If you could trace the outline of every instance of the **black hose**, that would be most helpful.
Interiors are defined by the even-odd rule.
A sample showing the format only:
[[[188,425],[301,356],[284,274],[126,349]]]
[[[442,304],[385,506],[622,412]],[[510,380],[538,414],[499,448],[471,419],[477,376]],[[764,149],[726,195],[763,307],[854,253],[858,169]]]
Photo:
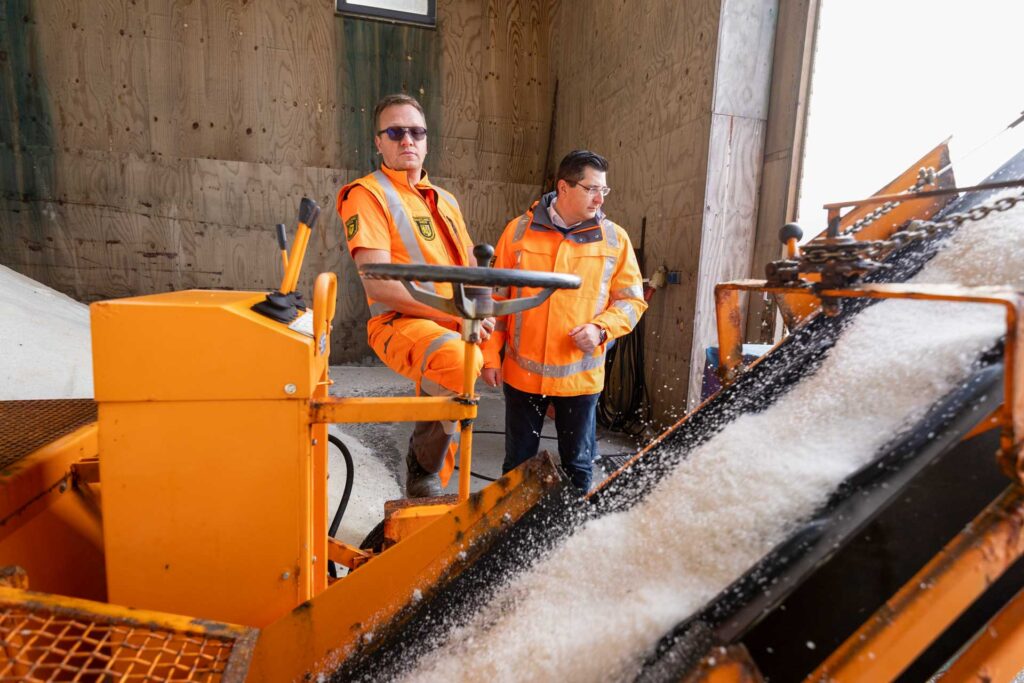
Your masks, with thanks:
[[[470,472],[471,476],[485,481],[492,482],[496,481],[498,479],[483,475],[479,474],[471,470]],[[454,469],[458,470],[460,469],[457,464]]]
[[[615,346],[609,351],[605,364],[605,386],[597,404],[597,419],[601,426],[612,431],[619,431],[635,437],[640,435],[651,420],[651,404],[644,374],[644,321],[642,317],[629,334],[617,340]]]
[[[329,537],[333,538],[337,532],[347,507],[352,490],[354,474],[354,463],[350,452],[341,440],[333,435],[328,435],[328,441],[339,449],[345,461],[347,471],[345,485],[342,496],[329,528]],[[330,577],[336,578],[337,574],[334,562],[328,561],[328,572]]]

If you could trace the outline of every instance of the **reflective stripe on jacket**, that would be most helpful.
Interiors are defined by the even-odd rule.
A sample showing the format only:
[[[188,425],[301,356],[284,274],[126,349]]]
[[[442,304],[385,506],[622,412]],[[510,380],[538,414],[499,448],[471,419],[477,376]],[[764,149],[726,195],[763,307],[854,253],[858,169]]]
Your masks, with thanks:
[[[387,217],[392,263],[403,263],[449,265],[468,265],[467,245],[471,244],[464,221],[454,196],[424,179],[416,186],[421,189],[433,189],[437,195],[437,211],[443,220],[439,226],[430,206],[421,194],[404,182],[396,182],[383,170],[378,170],[341,188],[338,195],[339,215],[350,190],[357,185],[369,191],[383,209]],[[451,285],[443,283],[418,283],[420,287],[451,298]],[[368,298],[372,318],[392,312],[387,306]],[[454,261],[447,245],[452,245],[457,252]]]
[[[498,351],[504,346],[503,380],[521,391],[545,395],[568,396],[599,393],[603,388],[606,344],[600,344],[594,353],[585,355],[572,341],[568,332],[579,324],[592,323],[607,331],[609,339],[623,336],[634,328],[647,306],[643,298],[642,277],[626,230],[600,215],[564,233],[552,225],[547,212],[553,192],[532,205],[531,210],[507,224],[496,249],[495,267],[575,274],[582,278],[583,284],[579,290],[558,290],[540,306],[499,320],[494,333],[484,345],[485,367],[498,367]],[[509,288],[508,292],[496,291],[496,298],[529,296],[540,290],[532,288]]]

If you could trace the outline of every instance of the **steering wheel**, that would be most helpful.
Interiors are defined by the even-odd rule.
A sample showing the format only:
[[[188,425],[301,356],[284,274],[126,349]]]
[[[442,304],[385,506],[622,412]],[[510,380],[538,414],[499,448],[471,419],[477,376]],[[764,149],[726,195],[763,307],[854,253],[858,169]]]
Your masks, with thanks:
[[[472,320],[480,320],[487,317],[507,315],[537,306],[553,294],[556,289],[578,289],[583,281],[576,275],[525,270],[415,264],[390,264],[381,263],[364,265],[358,270],[361,276],[368,279],[399,280],[415,299],[438,310]],[[491,297],[493,287],[541,288],[541,292],[528,297],[496,301]],[[417,287],[414,282],[449,283],[453,285],[453,296],[450,300]],[[473,252],[478,263],[490,263],[494,250],[489,244],[475,245]]]

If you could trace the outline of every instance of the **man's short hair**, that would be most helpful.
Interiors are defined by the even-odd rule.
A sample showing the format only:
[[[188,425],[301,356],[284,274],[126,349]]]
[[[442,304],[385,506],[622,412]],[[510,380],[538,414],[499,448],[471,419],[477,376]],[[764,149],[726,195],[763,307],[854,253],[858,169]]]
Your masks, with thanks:
[[[564,156],[559,165],[556,180],[564,180],[570,183],[576,183],[583,179],[586,167],[591,167],[598,171],[607,172],[609,168],[609,162],[602,156],[593,152],[585,150],[575,150]]]
[[[415,98],[403,93],[398,93],[385,96],[378,101],[374,109],[373,117],[374,135],[376,135],[380,124],[379,118],[382,112],[388,107],[398,105],[408,105],[413,107],[426,119],[425,112],[421,104]]]

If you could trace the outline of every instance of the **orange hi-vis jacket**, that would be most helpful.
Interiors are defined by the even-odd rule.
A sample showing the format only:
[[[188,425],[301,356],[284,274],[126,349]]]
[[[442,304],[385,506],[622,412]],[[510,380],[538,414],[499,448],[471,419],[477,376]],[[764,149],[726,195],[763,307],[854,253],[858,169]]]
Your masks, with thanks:
[[[406,172],[396,171],[386,167],[340,188],[337,204],[350,254],[361,248],[384,250],[390,253],[392,263],[447,265],[467,265],[472,245],[456,200],[450,193],[431,184],[424,173],[415,187],[409,186]],[[466,348],[456,325],[404,315],[368,298],[371,316],[367,324],[368,340],[374,351],[388,367],[413,381],[418,392],[436,396],[457,394],[463,391],[463,361]],[[446,485],[454,468],[456,443],[452,442],[440,474],[442,485]],[[453,287],[447,283],[417,283],[421,287],[450,299]],[[482,364],[480,349],[472,346],[477,375]]]
[[[600,214],[594,219],[575,226],[564,233],[552,224],[547,208],[555,194],[550,192],[524,214],[508,223],[496,247],[494,267],[573,274],[580,276],[583,282],[579,290],[559,289],[540,306],[498,320],[495,332],[483,345],[485,367],[501,367],[503,380],[520,391],[551,396],[573,396],[599,393],[603,389],[606,343],[601,345],[591,354],[584,354],[570,338],[569,331],[578,325],[592,323],[605,330],[609,340],[625,335],[634,328],[647,307],[643,297],[642,277],[627,232]],[[533,288],[512,288],[496,291],[495,298],[529,296],[541,290]],[[499,364],[499,351],[504,346],[504,362]]]
[[[348,184],[339,190],[337,201],[338,212],[342,219],[349,251],[353,254],[358,248],[380,249],[390,251],[392,263],[448,265],[467,265],[472,244],[457,202],[450,193],[430,183],[425,172],[415,188],[410,187],[405,172],[383,168]],[[446,283],[418,283],[420,287],[451,298],[452,286]],[[385,306],[368,298],[372,318],[393,313]],[[370,194],[351,192],[356,187],[364,188]],[[434,199],[430,203],[421,192]]]

